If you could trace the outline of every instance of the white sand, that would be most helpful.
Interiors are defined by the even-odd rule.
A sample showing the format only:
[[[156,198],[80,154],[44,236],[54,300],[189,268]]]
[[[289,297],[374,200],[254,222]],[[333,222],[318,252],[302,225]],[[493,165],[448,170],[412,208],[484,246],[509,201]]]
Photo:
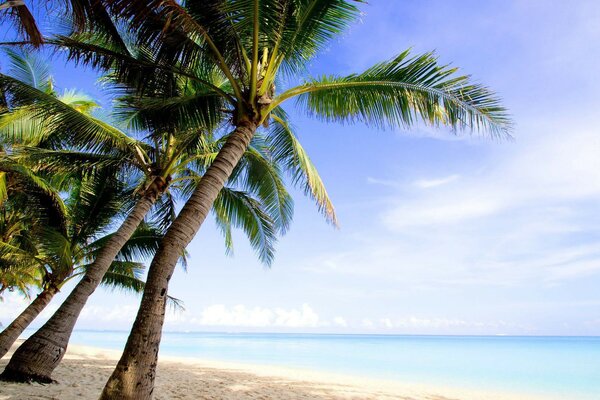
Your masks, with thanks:
[[[531,396],[503,393],[471,392],[449,388],[435,388],[404,384],[396,382],[361,378],[296,369],[215,362],[166,357],[161,357],[158,368],[155,395],[155,400],[180,399],[229,399],[233,400],[334,399],[431,400],[494,400],[523,399],[534,400]],[[62,363],[56,370],[53,376],[59,383],[50,385],[28,384],[11,384],[0,382],[0,400],[42,399],[47,400],[78,400],[97,399],[120,354],[116,351],[75,345],[71,345]],[[0,369],[4,369],[12,351],[0,360]]]

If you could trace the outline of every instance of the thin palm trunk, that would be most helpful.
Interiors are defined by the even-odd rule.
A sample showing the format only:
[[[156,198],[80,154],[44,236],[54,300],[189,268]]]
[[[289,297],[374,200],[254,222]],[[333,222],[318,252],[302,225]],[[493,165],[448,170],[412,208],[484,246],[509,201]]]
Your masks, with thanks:
[[[179,258],[199,229],[209,212],[218,194],[245,152],[257,127],[254,123],[247,122],[239,124],[219,152],[214,161],[203,176],[196,189],[166,233],[151,264],[141,304],[122,356],[107,383],[100,398],[102,400],[146,400],[152,398],[160,342],[165,313],[168,284]]]
[[[88,299],[96,289],[118,253],[125,244],[131,237],[153,205],[156,200],[156,194],[150,194],[141,198],[113,236],[109,239],[83,277],[60,307],[46,323],[23,343],[16,351],[0,377],[4,380],[17,381],[27,381],[52,382],[51,374],[61,361],[67,348],[69,340],[75,324]]]
[[[3,357],[18,338],[29,325],[43,310],[47,306],[58,291],[52,284],[49,288],[43,290],[9,326],[0,333],[0,358]]]

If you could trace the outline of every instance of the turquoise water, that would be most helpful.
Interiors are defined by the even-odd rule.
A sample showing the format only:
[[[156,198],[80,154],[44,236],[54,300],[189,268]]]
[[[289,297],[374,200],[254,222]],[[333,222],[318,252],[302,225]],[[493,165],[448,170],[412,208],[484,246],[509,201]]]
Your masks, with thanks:
[[[600,337],[503,337],[435,336],[353,335],[218,333],[164,333],[160,354],[215,360],[305,368],[413,383],[450,386],[478,390],[521,392],[525,394],[536,394],[568,399],[600,399]],[[71,343],[122,350],[127,336],[126,332],[75,331]]]

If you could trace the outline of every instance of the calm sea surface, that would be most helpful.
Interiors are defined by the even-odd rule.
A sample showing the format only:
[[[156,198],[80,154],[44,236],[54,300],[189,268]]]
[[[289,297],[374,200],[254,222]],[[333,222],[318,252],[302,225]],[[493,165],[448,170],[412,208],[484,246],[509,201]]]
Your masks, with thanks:
[[[304,368],[413,383],[449,386],[480,390],[521,392],[525,394],[550,394],[567,399],[600,399],[600,337],[514,337],[432,336],[353,335],[217,333],[164,333],[160,353],[166,355],[255,364],[277,365]],[[75,331],[71,343],[121,350],[124,346],[128,332],[99,331]]]

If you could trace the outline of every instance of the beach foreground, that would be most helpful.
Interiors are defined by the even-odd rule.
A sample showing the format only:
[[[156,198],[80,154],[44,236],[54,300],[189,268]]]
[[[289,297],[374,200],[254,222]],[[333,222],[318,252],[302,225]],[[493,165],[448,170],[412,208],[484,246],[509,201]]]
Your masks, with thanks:
[[[447,388],[420,387],[393,382],[358,378],[312,371],[276,367],[214,362],[168,357],[161,357],[158,368],[155,395],[155,400],[178,399],[260,399],[264,400],[303,399],[370,399],[429,400],[524,399],[524,397],[498,393],[463,392]],[[71,345],[64,360],[55,372],[54,377],[59,383],[50,385],[30,384],[11,384],[0,382],[0,400],[35,399],[78,400],[97,399],[120,355],[117,351],[77,345]],[[0,369],[4,368],[16,346],[0,361]]]

